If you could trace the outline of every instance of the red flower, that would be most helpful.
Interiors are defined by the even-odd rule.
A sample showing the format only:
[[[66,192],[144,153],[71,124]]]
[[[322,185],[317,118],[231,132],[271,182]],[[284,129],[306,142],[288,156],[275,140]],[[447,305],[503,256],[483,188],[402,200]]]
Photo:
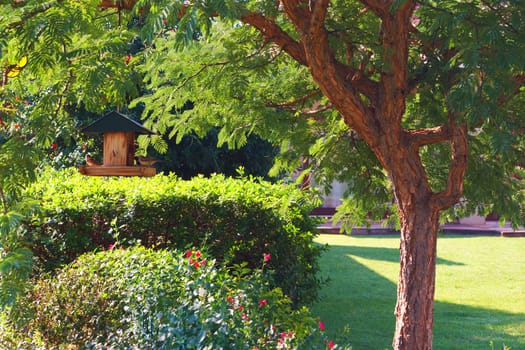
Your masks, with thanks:
[[[59,148],[58,147],[57,143],[52,143],[51,146],[54,152],[55,151]]]
[[[327,345],[329,349],[331,349],[335,347],[335,345],[333,341],[331,340],[330,340]]]
[[[201,256],[201,252],[200,251],[196,251],[195,253],[195,257],[200,258]]]
[[[131,55],[127,55],[124,60],[125,62],[125,64],[127,64],[131,61],[132,57]]]
[[[186,258],[190,258],[192,255],[193,254],[192,251],[188,251],[190,250],[186,251],[185,256]]]
[[[269,253],[267,253],[263,255],[263,260],[264,262],[268,262],[271,258],[271,254]]]
[[[321,331],[325,331],[325,326],[323,322],[321,321],[319,321],[318,324],[319,328]]]
[[[259,306],[262,307],[266,306],[267,304],[267,300],[265,299],[263,299],[259,301]]]
[[[112,243],[108,245],[108,249],[110,250],[114,250],[113,249],[115,245]]]

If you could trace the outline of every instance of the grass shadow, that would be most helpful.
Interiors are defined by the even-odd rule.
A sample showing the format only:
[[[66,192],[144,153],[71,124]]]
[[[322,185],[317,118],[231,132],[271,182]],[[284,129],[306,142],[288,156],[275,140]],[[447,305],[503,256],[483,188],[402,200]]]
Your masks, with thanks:
[[[354,246],[331,246],[320,261],[325,276],[330,278],[331,282],[322,289],[321,296],[322,300],[311,308],[324,321],[329,335],[335,337],[344,325],[350,325],[350,338],[354,350],[377,350],[390,349],[395,325],[394,309],[396,301],[396,283],[364,265],[359,259],[375,260],[398,270],[399,254],[398,249]],[[506,312],[437,301],[435,304],[434,349],[439,350],[492,349],[489,341],[494,341],[494,349],[501,349],[503,342],[514,350],[525,349],[525,329],[518,329],[525,326],[525,314],[514,314]],[[458,263],[440,259],[437,264],[455,265]]]
[[[354,256],[358,256],[366,259],[373,260],[389,262],[394,262],[399,263],[400,260],[399,249],[388,248],[384,248],[361,246],[352,246],[348,247],[343,247],[347,249],[345,254]],[[438,257],[436,261],[438,265],[459,266],[465,265],[463,263],[451,261],[450,260],[444,259]]]

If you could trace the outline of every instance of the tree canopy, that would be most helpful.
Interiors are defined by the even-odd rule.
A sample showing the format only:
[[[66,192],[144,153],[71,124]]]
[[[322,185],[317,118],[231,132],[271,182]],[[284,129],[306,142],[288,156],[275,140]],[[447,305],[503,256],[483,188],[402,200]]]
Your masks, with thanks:
[[[220,127],[219,143],[228,143],[233,147],[245,144],[248,134],[254,133],[281,146],[282,152],[273,171],[282,166],[289,170],[301,165],[299,157],[308,157],[318,183],[329,185],[334,178],[349,184],[349,199],[342,207],[352,223],[361,225],[364,212],[380,218],[391,204],[391,188],[382,166],[360,135],[350,128],[313,80],[302,56],[272,40],[297,40],[300,34],[289,21],[282,6],[272,1],[252,3],[220,1],[191,5],[169,1],[138,1],[135,12],[100,7],[100,1],[79,3],[64,1],[6,1],[2,8],[1,66],[3,71],[1,116],[4,135],[22,133],[42,149],[48,149],[59,135],[76,135],[78,127],[70,116],[75,109],[99,113],[108,108],[125,107],[136,97],[143,95],[134,104],[145,104],[145,124],[180,141],[185,134],[195,132],[202,137],[213,127]],[[479,211],[483,214],[495,213],[521,224],[519,201],[512,200],[519,192],[519,184],[512,175],[519,173],[522,152],[520,107],[523,97],[519,92],[523,77],[523,12],[520,1],[442,2],[420,1],[411,16],[407,74],[406,110],[401,121],[406,130],[430,129],[445,125],[451,112],[468,123],[470,161],[467,171],[463,196],[465,205],[447,213],[449,219]],[[330,51],[340,66],[344,64],[363,101],[373,107],[371,92],[388,64],[381,42],[381,23],[374,5],[364,1],[331,1],[325,21]],[[448,144],[436,141],[422,147],[420,153],[432,188],[438,191],[445,187],[450,156]],[[271,22],[275,33],[264,35],[257,29],[264,17]],[[142,141],[164,151],[167,145],[161,138]],[[181,112],[188,100],[194,102],[195,108]],[[21,70],[13,69],[24,58],[28,61]]]

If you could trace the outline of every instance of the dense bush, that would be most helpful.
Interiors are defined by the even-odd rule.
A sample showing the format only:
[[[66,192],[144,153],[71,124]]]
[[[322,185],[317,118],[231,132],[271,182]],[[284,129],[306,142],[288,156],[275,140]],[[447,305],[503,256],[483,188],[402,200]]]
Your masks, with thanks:
[[[292,186],[275,184],[250,178],[233,179],[217,175],[210,178],[199,177],[189,181],[183,181],[174,176],[158,176],[151,178],[128,178],[88,177],[80,175],[75,169],[60,172],[48,171],[40,179],[25,195],[41,200],[45,218],[40,223],[31,225],[33,250],[40,263],[47,270],[72,261],[81,254],[96,249],[106,249],[109,245],[126,246],[139,242],[148,247],[163,248],[172,247],[182,249],[189,246],[206,246],[212,256],[230,266],[246,262],[250,268],[257,266],[261,255],[269,252],[272,257],[271,268],[275,270],[275,283],[298,305],[313,301],[319,287],[317,260],[323,248],[316,246],[313,241],[316,231],[315,222],[308,215],[316,203],[312,195],[303,193]]]
[[[292,310],[290,301],[277,289],[269,289],[267,282],[269,255],[260,256],[260,268],[247,278],[244,266],[232,272],[217,268],[212,260],[196,249],[182,253],[134,247],[128,250],[120,249],[86,254],[51,277],[40,279],[21,302],[10,329],[5,330],[0,337],[0,344],[9,348],[26,349],[44,348],[153,349],[274,349],[283,348],[318,349],[338,347],[323,334],[324,326],[312,317],[306,308]]]

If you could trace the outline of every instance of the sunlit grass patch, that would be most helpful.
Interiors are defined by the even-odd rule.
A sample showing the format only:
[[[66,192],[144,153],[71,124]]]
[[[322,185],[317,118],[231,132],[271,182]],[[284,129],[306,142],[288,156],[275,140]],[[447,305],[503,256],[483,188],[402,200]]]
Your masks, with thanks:
[[[445,236],[438,239],[438,252],[434,336],[434,348],[438,350],[491,349],[491,340],[495,349],[500,349],[503,343],[513,349],[525,349],[525,300],[523,292],[525,288],[525,238],[454,236]],[[323,289],[321,301],[314,306],[314,314],[318,314],[326,321],[327,329],[336,331],[348,323],[351,329],[351,340],[355,350],[390,349],[395,324],[394,309],[396,298],[396,286],[399,269],[399,237],[393,236],[383,237],[332,235],[322,235],[316,240],[320,243],[328,243],[331,248],[322,258],[321,263],[323,274],[331,279],[331,283]]]

